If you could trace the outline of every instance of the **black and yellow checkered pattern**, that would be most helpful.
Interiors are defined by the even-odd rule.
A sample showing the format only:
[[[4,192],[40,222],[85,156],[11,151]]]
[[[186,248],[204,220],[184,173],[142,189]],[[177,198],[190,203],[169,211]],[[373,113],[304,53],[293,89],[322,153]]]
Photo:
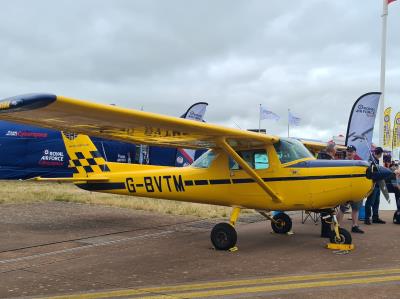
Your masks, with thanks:
[[[96,150],[96,151],[79,152],[69,153],[70,157],[69,167],[73,169],[74,173],[79,174],[89,173],[93,173],[110,172],[110,170],[100,152]]]

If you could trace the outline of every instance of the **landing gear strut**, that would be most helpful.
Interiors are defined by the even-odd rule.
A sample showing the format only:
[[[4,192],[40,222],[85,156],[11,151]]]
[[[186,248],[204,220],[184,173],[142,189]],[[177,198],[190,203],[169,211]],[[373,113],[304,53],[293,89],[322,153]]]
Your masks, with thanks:
[[[324,217],[326,222],[330,224],[331,225],[331,229],[330,242],[334,244],[352,244],[352,239],[351,235],[346,229],[342,228],[339,227],[339,223],[338,223],[336,215],[336,211],[334,209],[327,211],[328,215]]]
[[[231,217],[229,223],[219,223],[215,225],[211,232],[211,241],[213,245],[216,250],[227,250],[231,249],[236,246],[237,239],[237,235],[236,231],[234,227],[240,213],[240,208],[235,207],[232,212]]]

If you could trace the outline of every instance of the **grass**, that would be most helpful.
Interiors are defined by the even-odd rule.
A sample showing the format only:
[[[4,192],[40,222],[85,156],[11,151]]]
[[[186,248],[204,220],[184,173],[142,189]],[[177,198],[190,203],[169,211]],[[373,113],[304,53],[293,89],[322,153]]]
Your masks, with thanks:
[[[14,204],[55,201],[80,203],[89,204],[110,206],[168,214],[177,215],[187,215],[205,218],[215,218],[228,217],[231,212],[231,208],[226,207],[202,204],[181,202],[147,198],[91,192],[80,189],[71,183],[42,182],[26,181],[0,181],[0,204]],[[242,211],[248,213],[251,211]]]

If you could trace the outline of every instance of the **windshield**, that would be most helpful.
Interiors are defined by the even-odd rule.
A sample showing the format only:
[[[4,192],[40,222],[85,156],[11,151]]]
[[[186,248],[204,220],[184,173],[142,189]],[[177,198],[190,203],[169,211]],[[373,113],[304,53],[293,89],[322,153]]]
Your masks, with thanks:
[[[196,168],[209,168],[212,162],[216,157],[215,151],[209,150],[206,152],[193,162],[192,166]]]
[[[301,142],[297,140],[288,138],[280,138],[280,141],[274,145],[276,151],[280,161],[282,164],[291,162],[297,160],[307,158],[312,158],[313,156]]]

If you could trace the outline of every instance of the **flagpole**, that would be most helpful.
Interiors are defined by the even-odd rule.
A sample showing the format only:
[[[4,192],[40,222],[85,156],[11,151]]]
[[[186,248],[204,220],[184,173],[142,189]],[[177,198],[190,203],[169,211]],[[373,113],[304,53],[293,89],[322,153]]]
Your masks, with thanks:
[[[259,129],[258,131],[260,134],[261,130],[261,104],[259,104]]]
[[[383,0],[382,26],[382,30],[381,61],[380,85],[381,99],[380,97],[379,124],[379,143],[383,148],[384,134],[384,113],[385,83],[385,79],[386,57],[386,40],[388,8],[388,0]]]
[[[291,109],[288,109],[288,125],[287,129],[288,139],[290,136],[289,132],[290,122],[289,118],[290,110]]]

